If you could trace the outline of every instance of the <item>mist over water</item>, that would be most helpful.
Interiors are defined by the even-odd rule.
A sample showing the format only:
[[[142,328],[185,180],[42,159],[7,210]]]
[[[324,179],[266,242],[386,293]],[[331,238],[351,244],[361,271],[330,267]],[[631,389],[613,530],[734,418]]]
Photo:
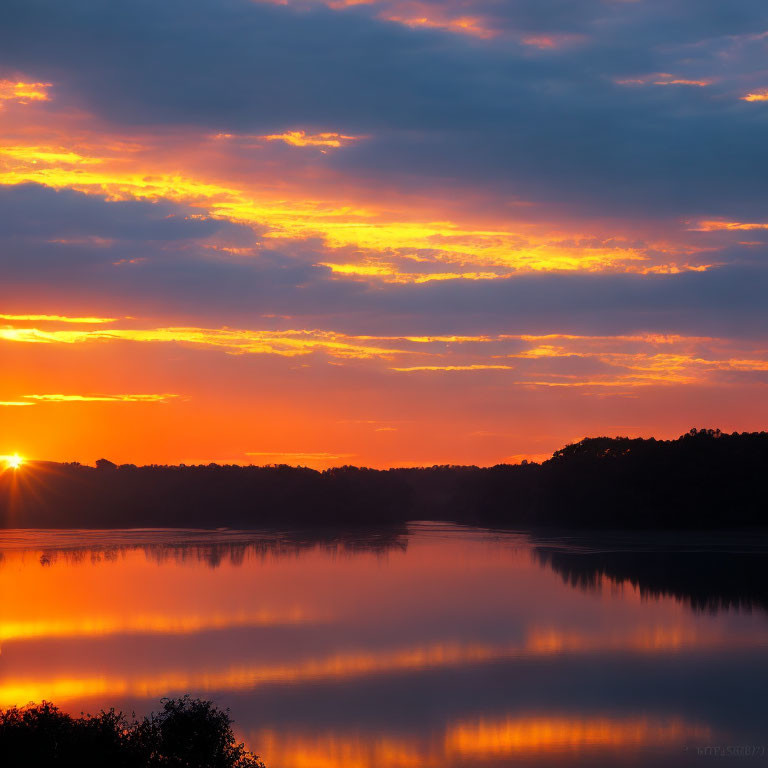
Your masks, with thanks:
[[[156,708],[159,698],[188,692],[231,708],[238,735],[273,768],[402,768],[406,766],[593,765],[683,765],[702,761],[701,749],[765,745],[763,703],[768,684],[768,619],[765,581],[768,547],[742,534],[686,535],[685,544],[673,534],[545,535],[418,523],[398,527],[325,531],[73,530],[0,532],[0,707],[48,699],[75,713],[114,706],[141,713]]]

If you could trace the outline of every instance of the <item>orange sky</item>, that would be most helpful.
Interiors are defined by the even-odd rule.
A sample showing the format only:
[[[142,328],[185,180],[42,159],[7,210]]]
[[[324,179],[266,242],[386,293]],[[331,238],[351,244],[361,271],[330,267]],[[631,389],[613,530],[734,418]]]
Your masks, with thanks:
[[[134,320],[104,324],[11,320],[0,336],[8,366],[2,384],[3,442],[0,453],[90,462],[103,455],[120,462],[169,462],[298,463],[313,466],[344,464],[491,463],[543,456],[588,429],[593,433],[648,433],[673,437],[701,419],[701,412],[715,412],[724,428],[749,429],[756,414],[756,401],[743,400],[750,387],[729,385],[728,380],[767,370],[768,362],[759,346],[720,339],[663,337],[575,337],[368,338],[318,332],[263,332],[246,330],[139,328]],[[667,414],[662,428],[648,428],[660,414]],[[575,373],[567,366],[576,364],[583,370]],[[758,398],[760,384],[750,385]]]
[[[680,191],[666,205],[638,166],[635,190],[624,178],[599,185],[588,172],[566,169],[578,160],[583,137],[571,135],[558,164],[498,176],[482,151],[502,124],[513,133],[522,127],[499,116],[466,129],[460,115],[435,125],[428,99],[418,125],[387,118],[371,106],[330,118],[316,106],[295,117],[244,117],[235,108],[188,117],[182,92],[169,101],[170,117],[149,108],[151,78],[134,87],[115,73],[115,93],[125,93],[138,112],[118,115],[110,92],[91,92],[73,49],[58,71],[41,59],[0,66],[0,194],[7,219],[0,304],[0,454],[91,463],[102,455],[119,462],[202,462],[397,465],[498,462],[545,458],[564,443],[599,433],[673,437],[697,425],[749,431],[765,425],[768,348],[758,296],[768,223],[746,202],[741,209],[725,197],[693,202]],[[360,23],[418,46],[440,38],[452,56],[497,57],[499,40],[514,41],[525,68],[578,59],[594,41],[580,29],[507,26],[486,5],[421,2],[307,3],[302,12],[332,25]],[[646,99],[662,99],[670,131],[678,118],[668,99],[697,99],[696,110],[727,103],[735,118],[752,121],[764,91],[703,67],[698,75],[666,61],[644,72],[605,71],[584,93],[608,92],[628,109],[645,109]],[[292,24],[304,17],[293,8],[254,4],[250,12]],[[258,97],[222,83],[230,103],[251,109]],[[551,111],[567,97],[549,94]],[[753,39],[738,38],[743,56]]]

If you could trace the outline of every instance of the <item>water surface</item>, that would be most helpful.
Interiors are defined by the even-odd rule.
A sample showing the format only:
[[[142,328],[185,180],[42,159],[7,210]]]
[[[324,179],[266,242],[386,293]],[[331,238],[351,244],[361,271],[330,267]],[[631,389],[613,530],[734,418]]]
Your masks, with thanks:
[[[127,531],[0,531],[0,707],[49,699],[76,713],[111,706],[142,712],[157,708],[160,697],[191,692],[230,707],[240,736],[274,768],[382,768],[527,765],[631,765],[744,764],[744,757],[715,757],[714,750],[758,748],[751,762],[768,762],[765,700],[768,688],[767,542],[761,535],[545,536],[464,528],[438,524],[414,524],[392,529],[323,532],[131,530]]]

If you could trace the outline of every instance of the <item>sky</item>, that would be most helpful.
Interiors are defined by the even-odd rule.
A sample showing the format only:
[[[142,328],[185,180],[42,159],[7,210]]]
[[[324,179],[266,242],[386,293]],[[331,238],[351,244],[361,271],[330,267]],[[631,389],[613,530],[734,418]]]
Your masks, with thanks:
[[[694,426],[749,431],[766,428],[768,370],[768,17],[763,0],[190,0],[5,0],[0,52],[0,454],[89,463],[103,456],[117,462],[405,466],[456,463],[485,465],[546,457],[563,444],[596,435],[675,437]]]

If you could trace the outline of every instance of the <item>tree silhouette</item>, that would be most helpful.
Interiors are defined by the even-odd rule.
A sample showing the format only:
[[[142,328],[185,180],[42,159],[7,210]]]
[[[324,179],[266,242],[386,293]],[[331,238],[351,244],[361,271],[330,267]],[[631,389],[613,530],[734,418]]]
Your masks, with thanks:
[[[217,708],[212,702],[186,697],[164,700],[162,710],[140,720],[130,719],[122,713],[111,709],[98,714],[73,717],[49,702],[20,708],[14,707],[0,713],[0,756],[4,768],[179,768],[264,768],[263,763],[234,738],[229,711]]]
[[[676,440],[594,436],[563,447],[542,464],[498,465],[493,467],[455,466],[378,470],[346,466],[323,471],[283,465],[117,466],[102,458],[95,468],[78,465],[28,462],[19,473],[0,473],[0,527],[215,527],[312,526],[395,523],[418,519],[533,526],[550,525],[584,527],[701,527],[766,525],[764,469],[768,466],[768,432],[727,434],[715,429],[693,429]]]

